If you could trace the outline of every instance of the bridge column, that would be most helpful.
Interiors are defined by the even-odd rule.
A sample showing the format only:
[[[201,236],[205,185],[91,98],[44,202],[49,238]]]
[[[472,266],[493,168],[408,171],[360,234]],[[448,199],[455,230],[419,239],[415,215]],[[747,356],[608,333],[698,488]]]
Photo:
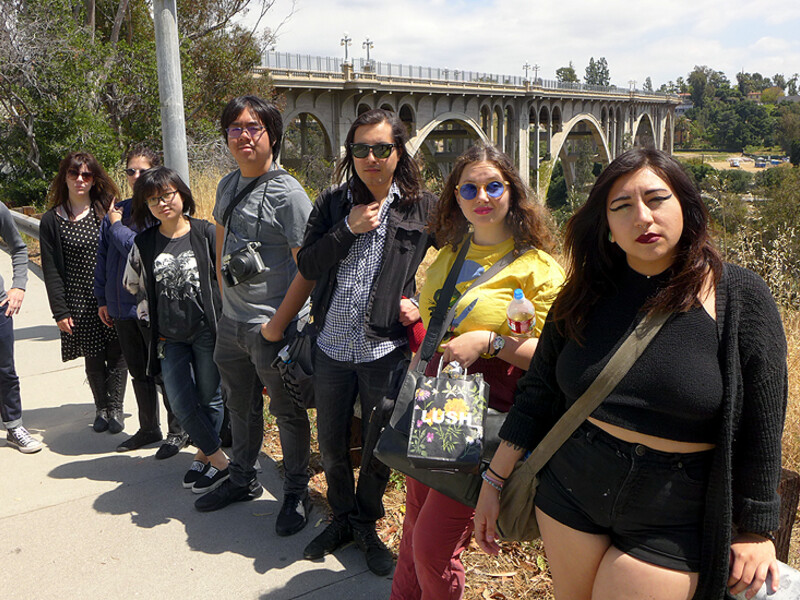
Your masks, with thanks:
[[[518,133],[516,136],[517,147],[516,154],[516,162],[521,178],[526,185],[530,186],[530,137],[529,133],[530,125],[527,114],[524,119],[520,115],[517,121],[517,125],[516,129]]]
[[[528,185],[533,189],[538,191],[539,187],[540,142],[540,130],[537,117],[537,121],[533,123],[533,130],[532,151],[528,163],[529,180]],[[529,142],[529,148],[531,144],[530,125],[529,126],[529,133],[527,137]]]

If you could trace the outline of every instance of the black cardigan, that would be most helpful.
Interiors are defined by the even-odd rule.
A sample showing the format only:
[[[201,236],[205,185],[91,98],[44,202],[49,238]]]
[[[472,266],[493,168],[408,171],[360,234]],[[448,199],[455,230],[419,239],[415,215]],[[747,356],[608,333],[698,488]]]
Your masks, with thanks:
[[[780,501],[777,491],[781,470],[781,442],[788,391],[785,333],[778,310],[767,286],[754,272],[726,263],[716,294],[717,325],[720,342],[719,360],[723,378],[724,391],[711,472],[707,489],[700,577],[694,600],[719,600],[725,597],[729,572],[729,555],[732,523],[741,531],[761,533],[776,529],[779,523]],[[534,448],[565,410],[565,400],[555,380],[555,362],[566,341],[549,318],[541,335],[530,369],[520,380],[515,402],[500,432],[501,438],[524,448]]]
[[[41,218],[39,231],[43,277],[53,318],[58,321],[71,316],[71,312],[66,302],[65,286],[66,270],[61,242],[61,236],[58,226],[58,217],[55,206],[46,212]],[[98,220],[98,236],[99,234],[99,223],[104,215],[99,215],[95,209],[94,215],[87,215],[86,219],[92,216]]]
[[[216,339],[217,322],[221,314],[221,299],[216,272],[216,229],[214,225],[204,220],[189,217],[190,225],[190,244],[195,256],[198,266],[202,304],[212,336]],[[148,374],[155,375],[160,374],[160,362],[157,358],[157,347],[159,338],[157,304],[153,269],[156,241],[159,234],[157,225],[137,235],[134,241],[134,247],[138,255],[130,263],[138,261],[140,265],[140,278],[144,283],[144,288],[137,296],[138,300],[143,290],[147,302],[149,314],[149,326],[144,328],[148,349]]]
[[[411,297],[416,293],[415,279],[416,271],[433,241],[425,230],[437,200],[433,194],[424,191],[418,201],[410,204],[395,201],[389,208],[387,232],[382,263],[371,289],[366,312],[365,334],[370,339],[397,339],[406,335],[405,328],[399,321],[399,304],[402,296]],[[321,331],[336,285],[336,276],[339,263],[346,257],[357,236],[349,231],[344,221],[353,206],[347,200],[347,183],[325,190],[316,201],[307,225],[303,243],[297,255],[298,269],[304,278],[317,281],[311,296],[314,323]]]

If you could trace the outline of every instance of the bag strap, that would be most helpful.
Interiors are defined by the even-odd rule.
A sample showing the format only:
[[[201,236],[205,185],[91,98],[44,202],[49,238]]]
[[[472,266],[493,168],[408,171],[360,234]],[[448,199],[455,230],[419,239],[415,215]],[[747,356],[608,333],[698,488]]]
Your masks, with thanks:
[[[449,308],[445,317],[439,322],[434,322],[434,317],[431,318],[427,332],[420,349],[421,360],[417,366],[417,371],[424,370],[441,342],[450,324],[454,318],[459,302],[455,302]],[[440,293],[439,300],[434,310],[434,315],[443,312],[449,304],[455,289],[456,280],[464,260],[459,261],[463,252],[464,258],[466,254],[463,247],[456,260]],[[459,300],[465,296],[473,289],[489,280],[512,263],[516,258],[513,249],[497,261],[488,269],[473,281],[460,296]],[[465,242],[465,248],[469,245],[471,238]],[[521,255],[528,249],[524,249]],[[448,286],[452,281],[452,286]]]
[[[222,225],[226,227],[233,211],[240,202],[246,197],[259,185],[287,172],[283,169],[277,168],[268,171],[249,183],[238,193],[227,207],[224,212],[222,220]],[[241,172],[239,176],[241,177]]]
[[[620,346],[589,387],[555,424],[519,469],[519,476],[533,478],[572,434],[591,414],[616,386],[632,367],[667,320],[672,313],[647,314]]]

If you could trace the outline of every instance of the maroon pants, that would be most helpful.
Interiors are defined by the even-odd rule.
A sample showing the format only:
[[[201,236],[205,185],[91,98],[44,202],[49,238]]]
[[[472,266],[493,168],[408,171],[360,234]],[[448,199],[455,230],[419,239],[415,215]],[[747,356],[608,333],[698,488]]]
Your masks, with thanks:
[[[465,571],[460,556],[469,543],[473,528],[474,509],[451,499],[408,476],[406,480],[407,491],[406,510],[397,564],[394,574],[390,600],[460,600],[463,596],[465,581]]]

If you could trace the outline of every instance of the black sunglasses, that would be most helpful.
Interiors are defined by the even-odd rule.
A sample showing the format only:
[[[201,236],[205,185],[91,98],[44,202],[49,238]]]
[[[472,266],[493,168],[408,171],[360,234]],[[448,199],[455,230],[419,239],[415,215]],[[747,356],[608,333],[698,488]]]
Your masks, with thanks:
[[[150,169],[142,169],[126,168],[125,170],[124,168],[124,173],[128,176],[133,176],[137,174],[140,174]]]
[[[387,159],[391,154],[395,144],[391,143],[379,143],[370,145],[365,143],[350,143],[352,155],[356,158],[362,159],[367,157],[370,151],[371,151],[376,159]]]

